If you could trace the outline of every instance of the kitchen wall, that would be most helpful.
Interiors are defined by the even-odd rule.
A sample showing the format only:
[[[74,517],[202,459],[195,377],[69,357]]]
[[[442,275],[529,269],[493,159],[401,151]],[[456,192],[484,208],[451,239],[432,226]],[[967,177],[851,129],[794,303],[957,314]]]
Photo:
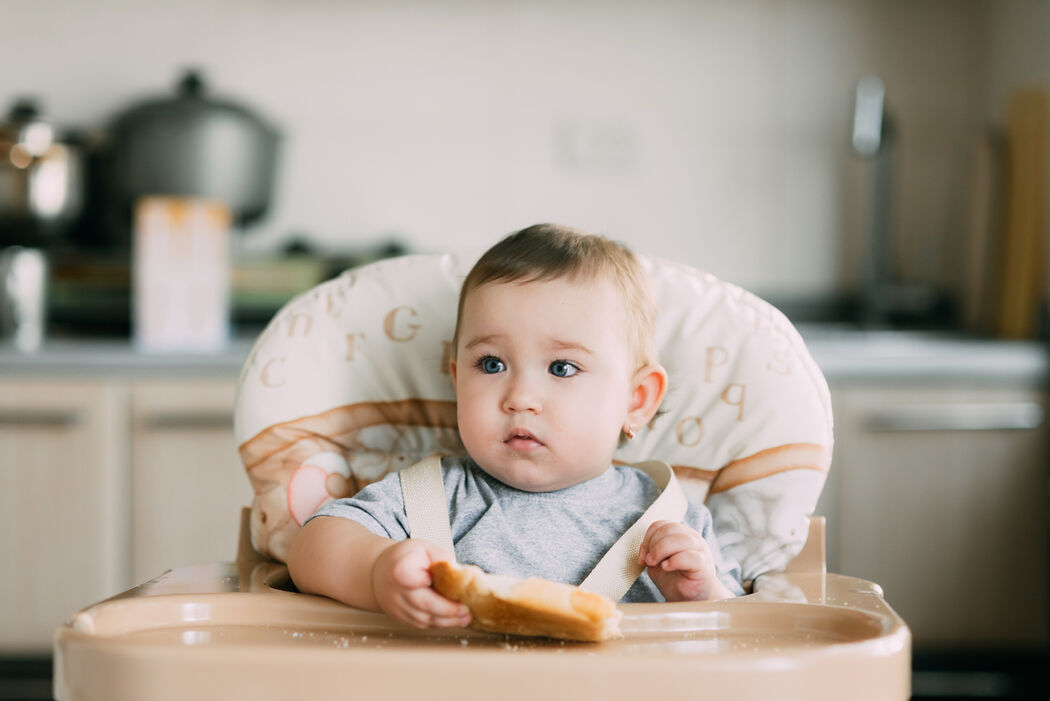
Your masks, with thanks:
[[[1048,81],[1046,3],[978,0],[872,0],[602,1],[248,0],[160,2],[155,1],[4,2],[5,35],[0,47],[0,106],[23,94],[39,95],[51,115],[62,124],[97,127],[132,100],[167,90],[185,65],[205,69],[216,92],[252,104],[282,128],[286,138],[277,199],[271,216],[242,240],[245,250],[267,250],[300,231],[330,250],[398,235],[414,249],[476,252],[509,230],[541,220],[570,223],[619,238],[646,252],[691,263],[767,295],[805,297],[843,291],[855,283],[869,206],[870,168],[848,148],[853,91],[857,78],[871,71],[883,77],[901,139],[892,215],[904,255],[903,273],[910,278],[950,281],[957,266],[950,256],[964,223],[971,149],[986,122],[999,117],[1004,96],[1016,79]]]
[[[1050,4],[1042,0],[1013,0],[992,5],[994,22],[989,27],[989,85],[986,94],[987,98],[986,113],[990,119],[1001,118],[1004,105],[1011,89],[1021,86],[1038,85],[1050,90],[1050,52],[1046,51],[1050,39]]]

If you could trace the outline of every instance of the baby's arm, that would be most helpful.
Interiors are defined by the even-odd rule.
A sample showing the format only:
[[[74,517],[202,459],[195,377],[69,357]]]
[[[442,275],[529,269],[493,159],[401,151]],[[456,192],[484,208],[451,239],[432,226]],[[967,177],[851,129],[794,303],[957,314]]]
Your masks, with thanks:
[[[399,621],[418,627],[451,627],[468,625],[471,617],[466,607],[445,598],[432,589],[428,567],[434,561],[450,559],[448,554],[428,541],[413,539],[395,541],[375,535],[353,520],[336,517],[319,517],[311,520],[303,527],[292,542],[288,559],[289,572],[299,591],[327,596],[358,608],[384,612]]]
[[[718,579],[714,559],[706,540],[695,530],[681,523],[666,521],[655,521],[648,529],[641,545],[638,562],[647,568],[649,575],[668,601],[697,601],[730,598],[736,596]]]

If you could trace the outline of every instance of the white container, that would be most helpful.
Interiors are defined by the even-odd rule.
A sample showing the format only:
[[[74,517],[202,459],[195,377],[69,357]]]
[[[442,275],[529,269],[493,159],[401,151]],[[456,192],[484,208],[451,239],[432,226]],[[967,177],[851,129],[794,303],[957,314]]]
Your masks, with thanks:
[[[46,321],[48,266],[47,258],[41,250],[12,246],[0,251],[0,339],[9,340],[17,350],[28,353],[38,350],[43,343]]]
[[[226,206],[216,201],[192,198],[147,197],[139,201],[135,215],[133,270],[133,337],[138,350],[149,352],[215,352],[227,347],[230,336],[230,213]]]

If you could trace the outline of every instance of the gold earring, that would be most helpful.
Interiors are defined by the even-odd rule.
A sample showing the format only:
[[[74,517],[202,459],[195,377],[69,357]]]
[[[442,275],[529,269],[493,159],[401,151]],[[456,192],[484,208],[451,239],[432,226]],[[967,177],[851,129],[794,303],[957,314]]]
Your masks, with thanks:
[[[625,430],[624,432],[628,440],[634,439],[636,434],[636,428],[634,424],[630,424]]]

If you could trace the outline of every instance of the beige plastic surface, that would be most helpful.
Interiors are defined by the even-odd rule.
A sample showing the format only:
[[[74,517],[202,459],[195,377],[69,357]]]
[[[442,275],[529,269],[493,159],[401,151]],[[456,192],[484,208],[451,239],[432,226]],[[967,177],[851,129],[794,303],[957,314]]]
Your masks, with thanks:
[[[251,548],[244,528],[237,562],[177,569],[81,612],[57,632],[55,640],[55,697],[60,701],[241,698],[281,700],[311,698],[417,698],[436,699],[636,698],[664,694],[693,698],[908,699],[910,692],[910,633],[872,582],[823,573],[823,521],[814,519],[809,542],[790,572],[759,577],[754,594],[731,601],[681,604],[624,604],[623,639],[593,644],[507,637],[465,629],[420,631],[401,626],[384,615],[356,610],[323,598],[293,592],[285,565],[261,559]]]

